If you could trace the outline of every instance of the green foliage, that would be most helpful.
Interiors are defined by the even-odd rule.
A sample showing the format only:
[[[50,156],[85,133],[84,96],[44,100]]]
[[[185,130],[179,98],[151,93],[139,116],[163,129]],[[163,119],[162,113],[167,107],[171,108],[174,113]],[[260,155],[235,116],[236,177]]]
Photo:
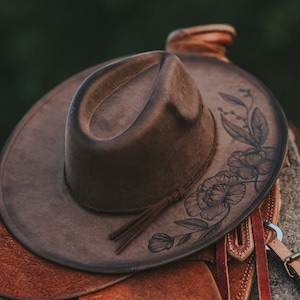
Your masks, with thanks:
[[[235,42],[228,55],[233,62],[262,80],[272,91],[282,104],[289,119],[300,126],[300,106],[297,102],[300,97],[300,61],[299,57],[300,15],[300,0],[281,1],[271,0],[260,1],[256,0],[247,1],[188,0],[184,1],[174,0],[154,0],[150,1],[132,0],[95,0],[81,1],[53,0],[49,1],[33,0],[2,0],[0,12],[0,34],[1,38],[0,57],[0,91],[1,95],[0,124],[0,146],[2,146],[9,133],[28,109],[47,92],[62,81],[83,69],[109,59],[128,54],[164,48],[167,34],[177,28],[212,23],[228,23],[234,26],[238,33]]]

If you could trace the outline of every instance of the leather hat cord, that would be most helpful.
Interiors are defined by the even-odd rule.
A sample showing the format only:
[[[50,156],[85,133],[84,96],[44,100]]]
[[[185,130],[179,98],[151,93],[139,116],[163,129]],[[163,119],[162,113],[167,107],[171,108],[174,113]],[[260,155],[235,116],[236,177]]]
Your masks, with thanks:
[[[193,184],[203,173],[209,165],[214,155],[216,147],[216,131],[215,133],[215,138],[211,150],[207,159],[205,163],[199,170],[196,175],[183,186],[171,194],[165,197],[161,200],[155,203],[140,213],[135,217],[127,223],[122,226],[110,234],[109,238],[115,242],[120,241],[120,243],[116,251],[117,254],[120,254],[128,245],[156,219],[166,207],[180,200],[185,196],[189,189]]]

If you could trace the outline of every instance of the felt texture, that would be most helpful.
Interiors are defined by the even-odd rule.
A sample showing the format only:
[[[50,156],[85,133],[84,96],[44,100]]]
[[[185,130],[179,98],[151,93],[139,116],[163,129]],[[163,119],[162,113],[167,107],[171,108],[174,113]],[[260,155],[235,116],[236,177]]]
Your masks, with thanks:
[[[96,71],[83,82],[72,101],[66,124],[65,169],[66,181],[75,199],[85,206],[97,211],[126,214],[144,209],[157,202],[201,176],[207,169],[206,163],[214,145],[215,135],[215,125],[211,113],[204,104],[196,83],[177,56],[167,52],[156,51],[123,59]]]
[[[286,153],[286,125],[283,113],[279,105],[263,84],[236,66],[207,57],[181,54],[177,55],[197,85],[206,108],[210,110],[215,122],[216,130],[216,150],[213,159],[201,178],[192,185],[184,198],[164,210],[120,255],[116,255],[116,244],[108,239],[109,234],[123,225],[132,218],[131,214],[121,215],[105,213],[97,213],[83,208],[75,199],[65,183],[64,173],[65,133],[67,116],[74,111],[71,105],[73,96],[84,79],[92,73],[90,69],[68,80],[47,95],[31,109],[18,126],[4,149],[1,162],[1,184],[0,205],[2,218],[10,230],[22,244],[39,255],[54,262],[88,271],[111,273],[120,273],[144,270],[174,261],[196,252],[219,239],[240,223],[261,202],[275,182]],[[242,127],[244,123],[238,116],[245,114],[248,110],[248,121],[253,128],[246,131]],[[164,162],[173,168],[171,173],[180,174],[181,169],[175,167],[178,161],[174,158]],[[159,169],[153,173],[153,182],[159,179]],[[196,226],[197,231],[190,235],[191,230],[190,226]],[[184,130],[185,126],[180,122],[178,131]],[[203,113],[203,117],[210,118],[211,114]],[[218,202],[219,196],[223,197],[225,202]],[[150,141],[137,140],[137,144]],[[167,149],[172,150],[173,146],[169,144]],[[191,144],[186,148],[194,149]],[[146,186],[149,178],[143,182]],[[148,119],[143,120],[146,126]],[[133,190],[136,183],[132,182]]]

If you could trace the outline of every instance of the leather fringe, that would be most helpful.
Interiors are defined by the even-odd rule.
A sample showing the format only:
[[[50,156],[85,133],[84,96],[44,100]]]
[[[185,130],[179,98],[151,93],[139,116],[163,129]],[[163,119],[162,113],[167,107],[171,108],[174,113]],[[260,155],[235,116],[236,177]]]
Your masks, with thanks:
[[[150,206],[124,225],[109,235],[109,238],[114,241],[121,241],[116,251],[117,254],[120,254],[140,233],[151,224],[158,215],[160,215],[163,210],[171,204],[174,203],[183,198],[186,193],[185,189],[180,189],[156,203]]]
[[[203,164],[196,175],[192,178],[182,187],[178,189],[171,194],[165,197],[161,200],[151,205],[132,219],[127,223],[109,235],[109,238],[114,241],[119,241],[120,243],[116,251],[117,254],[119,254],[146,228],[154,221],[156,217],[160,215],[162,211],[170,205],[184,198],[184,197],[193,184],[200,178],[208,167],[214,155],[216,148],[217,138],[216,129],[215,125],[214,140],[210,152],[204,164]]]

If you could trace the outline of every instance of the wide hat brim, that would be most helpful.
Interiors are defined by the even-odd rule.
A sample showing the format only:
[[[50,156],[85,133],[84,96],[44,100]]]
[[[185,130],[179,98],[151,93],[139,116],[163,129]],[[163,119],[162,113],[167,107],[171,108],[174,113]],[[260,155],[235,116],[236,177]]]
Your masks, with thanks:
[[[276,180],[284,160],[287,148],[287,126],[284,114],[278,102],[262,83],[235,65],[199,55],[185,55],[179,54],[180,58],[198,86],[205,104],[210,108],[216,122],[216,150],[213,160],[204,174],[193,186],[184,199],[169,207],[119,255],[115,254],[116,244],[108,238],[109,234],[132,218],[132,215],[121,215],[93,212],[84,208],[74,201],[64,181],[64,148],[66,119],[71,101],[76,91],[86,77],[96,70],[99,66],[87,70],[69,79],[54,89],[36,104],[26,115],[12,134],[2,154],[1,165],[1,184],[0,205],[1,215],[8,228],[18,241],[36,254],[51,261],[67,266],[87,271],[107,273],[124,273],[142,270],[162,265],[189,255],[215,242],[239,224],[245,217],[251,213],[264,198]]]

